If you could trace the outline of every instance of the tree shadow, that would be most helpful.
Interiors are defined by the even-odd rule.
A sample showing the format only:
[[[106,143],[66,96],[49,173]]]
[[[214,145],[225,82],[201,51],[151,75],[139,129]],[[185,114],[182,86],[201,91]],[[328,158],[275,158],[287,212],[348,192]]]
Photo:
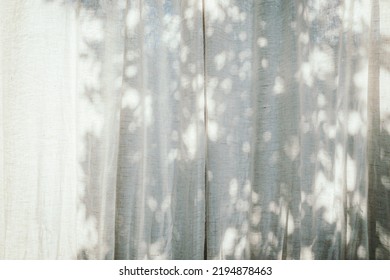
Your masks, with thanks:
[[[118,117],[121,92],[122,67],[123,63],[117,56],[123,57],[123,40],[120,26],[123,26],[124,18],[124,8],[120,1],[113,3],[102,1],[46,0],[48,5],[54,5],[66,11],[72,39],[70,47],[72,51],[69,58],[70,63],[74,63],[73,80],[66,82],[75,84],[75,98],[74,96],[76,123],[76,143],[75,158],[78,162],[77,171],[77,214],[76,229],[77,250],[71,258],[86,259],[113,259],[114,255],[115,201],[117,154],[118,147],[117,142],[119,127]]]
[[[380,112],[369,106],[371,85],[366,83],[370,50],[369,37],[375,30],[361,12],[371,8],[360,0],[348,5],[335,1],[303,1],[288,3],[282,1],[247,3],[216,1],[206,4],[206,86],[208,118],[208,177],[207,258],[263,259],[366,259],[375,242],[368,225],[374,221],[383,239],[387,239],[388,225],[387,210],[388,198],[381,187],[375,192],[373,203],[368,201],[373,181],[373,172],[367,173],[369,163],[374,162],[366,148],[371,146],[367,133],[370,129],[369,116]],[[368,211],[381,200],[381,222]],[[369,74],[370,79],[378,79],[379,75]],[[254,13],[253,18],[248,10]]]
[[[390,197],[390,187],[389,183],[390,173],[389,155],[390,155],[389,139],[390,130],[389,123],[390,115],[389,100],[387,96],[388,88],[387,84],[389,67],[389,61],[390,53],[387,46],[390,38],[388,32],[385,27],[387,18],[385,13],[390,10],[390,6],[384,2],[374,1],[372,10],[373,18],[372,23],[371,48],[370,57],[371,61],[369,70],[372,77],[369,94],[370,100],[369,106],[372,111],[370,118],[370,126],[369,137],[370,145],[369,149],[370,157],[370,166],[369,173],[370,177],[369,194],[370,244],[370,259],[390,259],[390,238],[389,234],[390,230],[390,205],[389,201]]]
[[[159,1],[145,1],[138,3],[130,1],[127,8],[126,39],[126,47],[124,71],[118,168],[115,259],[203,259],[205,204],[204,181],[205,159],[204,150],[203,49],[201,8],[196,1],[168,1],[163,3]]]
[[[369,106],[365,90],[374,88],[374,96],[380,90],[360,81],[367,78],[367,62],[376,64],[368,72],[389,69],[388,37],[379,37],[380,59],[369,57],[368,36],[374,32],[366,21],[354,13],[364,6],[362,1],[354,1],[354,6],[345,6],[339,1],[204,1],[204,8],[196,1],[119,1],[115,4],[108,1],[46,1],[51,4],[58,3],[74,8],[79,28],[78,47],[79,89],[78,125],[79,185],[78,222],[85,242],[80,244],[77,259],[271,259],[389,259],[389,149],[389,117],[379,116],[378,104]],[[365,146],[375,144],[373,151],[367,151]]]

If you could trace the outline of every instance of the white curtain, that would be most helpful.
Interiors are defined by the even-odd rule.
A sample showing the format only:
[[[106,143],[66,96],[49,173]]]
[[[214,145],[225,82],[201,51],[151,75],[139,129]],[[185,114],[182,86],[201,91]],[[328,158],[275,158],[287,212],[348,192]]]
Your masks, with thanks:
[[[0,0],[0,259],[374,259],[390,259],[390,0],[247,0],[164,0]]]

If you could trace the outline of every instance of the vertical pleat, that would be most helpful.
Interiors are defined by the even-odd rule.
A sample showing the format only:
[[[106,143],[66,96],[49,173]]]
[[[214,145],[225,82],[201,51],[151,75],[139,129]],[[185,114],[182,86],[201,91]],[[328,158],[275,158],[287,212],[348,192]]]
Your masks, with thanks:
[[[202,8],[197,1],[129,1],[126,16],[126,52],[124,58],[123,92],[121,110],[118,170],[116,228],[116,259],[203,259],[204,237],[204,218],[205,212],[204,175],[205,155],[204,140],[203,71]]]
[[[389,259],[390,255],[390,234],[389,236],[390,224],[389,216],[390,210],[390,156],[390,148],[389,144],[390,136],[390,103],[388,91],[390,63],[389,62],[390,54],[388,46],[390,35],[390,19],[389,15],[390,7],[388,1],[373,1],[371,9],[372,17],[370,22],[371,26],[369,37],[369,57],[368,80],[368,110],[369,128],[368,132],[369,174],[369,198],[368,203],[370,232],[369,241],[369,255],[371,259]]]
[[[125,6],[122,1],[109,2],[105,1],[80,1],[73,8],[77,10],[77,93],[76,104],[77,124],[77,144],[78,206],[78,228],[84,232],[86,245],[78,253],[78,258],[97,259],[110,259],[114,258],[115,241],[116,183],[118,145],[119,137],[119,120],[123,73],[124,42],[123,33]]]
[[[205,44],[207,119],[207,200],[208,205],[207,222],[207,257],[211,259],[249,259],[249,213],[251,206],[251,194],[253,181],[252,170],[252,155],[255,149],[253,136],[254,124],[253,119],[255,114],[253,105],[255,97],[252,91],[253,68],[252,47],[255,34],[252,31],[254,2],[250,1],[243,2],[235,1],[205,1]]]

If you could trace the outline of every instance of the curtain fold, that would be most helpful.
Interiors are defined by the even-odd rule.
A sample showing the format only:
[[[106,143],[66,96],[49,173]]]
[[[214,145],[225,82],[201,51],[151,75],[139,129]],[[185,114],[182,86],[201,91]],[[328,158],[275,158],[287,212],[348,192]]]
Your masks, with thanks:
[[[160,258],[165,259],[203,259],[205,212],[205,195],[204,188],[205,152],[203,68],[204,70],[201,8],[198,1],[138,1],[128,1],[126,12],[127,25],[122,83],[122,95],[117,183],[116,239],[115,257],[122,259]]]
[[[0,4],[0,259],[390,259],[390,3],[385,0],[300,0],[294,1],[180,0],[54,0],[20,1],[2,0]]]

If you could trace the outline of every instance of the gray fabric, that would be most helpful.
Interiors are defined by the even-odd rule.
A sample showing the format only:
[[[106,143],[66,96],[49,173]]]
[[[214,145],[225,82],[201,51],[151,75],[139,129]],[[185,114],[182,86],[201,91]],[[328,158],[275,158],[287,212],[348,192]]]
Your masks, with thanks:
[[[240,1],[236,0],[143,1],[127,0],[49,0],[23,1],[1,0],[0,5],[0,259],[390,259],[390,253],[390,2],[386,0],[361,1],[353,0]]]

